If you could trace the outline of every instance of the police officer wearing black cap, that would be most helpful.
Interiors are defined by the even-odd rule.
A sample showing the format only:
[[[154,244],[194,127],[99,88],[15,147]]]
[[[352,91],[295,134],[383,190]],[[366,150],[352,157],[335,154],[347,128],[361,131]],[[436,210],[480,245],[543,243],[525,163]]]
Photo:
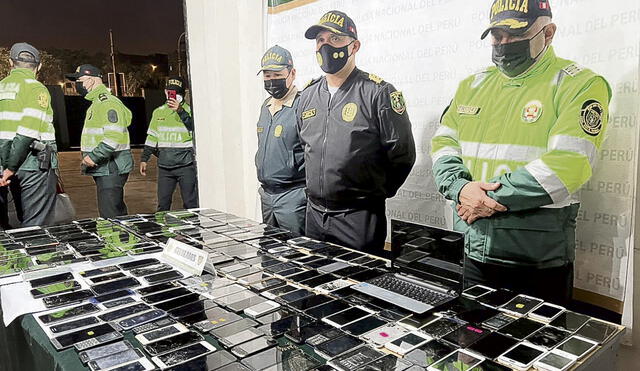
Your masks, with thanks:
[[[86,64],[78,67],[75,73],[67,74],[67,78],[76,82],[76,91],[90,101],[91,105],[87,111],[81,137],[82,167],[83,174],[92,176],[96,184],[99,213],[101,217],[110,218],[127,214],[127,207],[124,200],[124,188],[133,165],[128,128],[131,124],[132,115],[130,110],[116,97],[107,88],[103,83],[101,70],[94,66]]]
[[[355,64],[355,56],[361,46],[353,20],[343,12],[331,11],[323,15],[318,23],[310,27],[305,34],[306,39],[315,39],[317,62],[326,75],[311,82],[302,92],[297,117],[300,136],[304,146],[308,200],[306,223],[306,233],[309,237],[338,244],[382,256],[386,235],[385,203],[387,198],[393,197],[409,175],[415,161],[415,145],[410,122],[402,93],[379,77],[358,69]]]
[[[280,227],[301,235],[304,234],[306,206],[304,158],[303,150],[297,129],[296,111],[300,95],[294,83],[296,72],[290,52],[276,44],[263,55],[261,66],[265,90],[271,95],[262,105],[259,119],[257,124],[258,148],[255,159],[258,179],[261,184],[260,192],[263,222],[276,227]]]
[[[185,101],[185,81],[180,77],[169,77],[165,88],[166,103],[154,110],[149,126],[143,152],[141,157],[140,170],[141,175],[146,176],[147,163],[153,153],[158,159],[158,178],[157,182],[158,206],[158,211],[170,210],[172,201],[172,195],[179,184],[184,208],[186,209],[199,207],[198,196],[197,177],[193,139],[194,124],[190,107]]]

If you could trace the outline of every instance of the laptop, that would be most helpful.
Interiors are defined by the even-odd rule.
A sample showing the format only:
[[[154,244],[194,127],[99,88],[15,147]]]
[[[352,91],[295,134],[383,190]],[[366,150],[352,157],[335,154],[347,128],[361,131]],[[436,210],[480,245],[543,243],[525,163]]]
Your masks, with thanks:
[[[353,289],[365,294],[400,306],[412,312],[421,314],[457,298],[462,290],[463,286],[464,256],[464,234],[459,232],[391,219],[391,238],[392,272],[365,282],[352,286]]]

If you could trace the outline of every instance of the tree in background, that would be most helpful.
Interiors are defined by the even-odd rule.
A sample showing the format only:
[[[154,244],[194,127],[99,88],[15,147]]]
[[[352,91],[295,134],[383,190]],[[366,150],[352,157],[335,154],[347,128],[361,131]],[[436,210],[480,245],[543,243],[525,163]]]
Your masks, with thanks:
[[[37,76],[38,80],[47,85],[58,85],[64,81],[64,75],[65,71],[61,60],[55,56],[47,52],[41,52],[41,62],[42,66]],[[9,48],[0,48],[0,79],[6,77],[10,71],[10,66],[9,62],[10,52]]]

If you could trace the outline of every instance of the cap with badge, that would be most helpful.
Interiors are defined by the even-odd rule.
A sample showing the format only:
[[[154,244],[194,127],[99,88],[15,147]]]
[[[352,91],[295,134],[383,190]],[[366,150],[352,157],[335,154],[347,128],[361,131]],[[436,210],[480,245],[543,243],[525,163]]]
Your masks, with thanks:
[[[357,40],[357,32],[355,24],[352,19],[343,12],[333,10],[324,14],[320,19],[318,23],[308,28],[304,36],[308,39],[315,39],[318,33],[325,30],[341,36],[350,36]]]
[[[290,52],[286,49],[278,45],[275,45],[266,51],[262,59],[261,64],[261,68],[258,73],[265,71],[281,71],[287,68],[293,67],[293,60]]]
[[[23,53],[28,53],[34,57],[36,63],[40,63],[41,58],[40,53],[36,48],[29,44],[24,42],[20,42],[13,45],[10,50],[10,59],[15,61],[28,62],[32,62],[29,60],[27,60],[19,55]]]
[[[165,88],[167,90],[174,90],[179,94],[184,94],[186,88],[185,84],[185,80],[183,78],[175,76],[176,77],[170,77],[167,81]]]
[[[76,70],[76,72],[67,74],[64,76],[68,79],[74,81],[83,76],[97,77],[102,78],[102,73],[100,69],[92,65],[88,64],[84,64],[79,66]]]
[[[518,36],[524,34],[534,23],[540,17],[545,16],[552,17],[551,7],[548,0],[494,0],[490,13],[490,24],[486,30],[482,34],[481,39],[484,39],[492,29],[501,29],[512,35]]]

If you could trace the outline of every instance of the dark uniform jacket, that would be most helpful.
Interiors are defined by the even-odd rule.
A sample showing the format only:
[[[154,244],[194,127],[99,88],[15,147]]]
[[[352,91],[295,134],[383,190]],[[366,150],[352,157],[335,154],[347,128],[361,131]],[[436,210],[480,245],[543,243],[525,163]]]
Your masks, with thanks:
[[[330,210],[360,209],[394,196],[407,177],[415,161],[415,145],[410,122],[403,97],[392,85],[375,76],[356,68],[333,96],[329,93],[325,77],[315,80],[302,92],[297,112],[298,128],[304,148],[306,172],[307,192],[311,203],[317,207]]]

